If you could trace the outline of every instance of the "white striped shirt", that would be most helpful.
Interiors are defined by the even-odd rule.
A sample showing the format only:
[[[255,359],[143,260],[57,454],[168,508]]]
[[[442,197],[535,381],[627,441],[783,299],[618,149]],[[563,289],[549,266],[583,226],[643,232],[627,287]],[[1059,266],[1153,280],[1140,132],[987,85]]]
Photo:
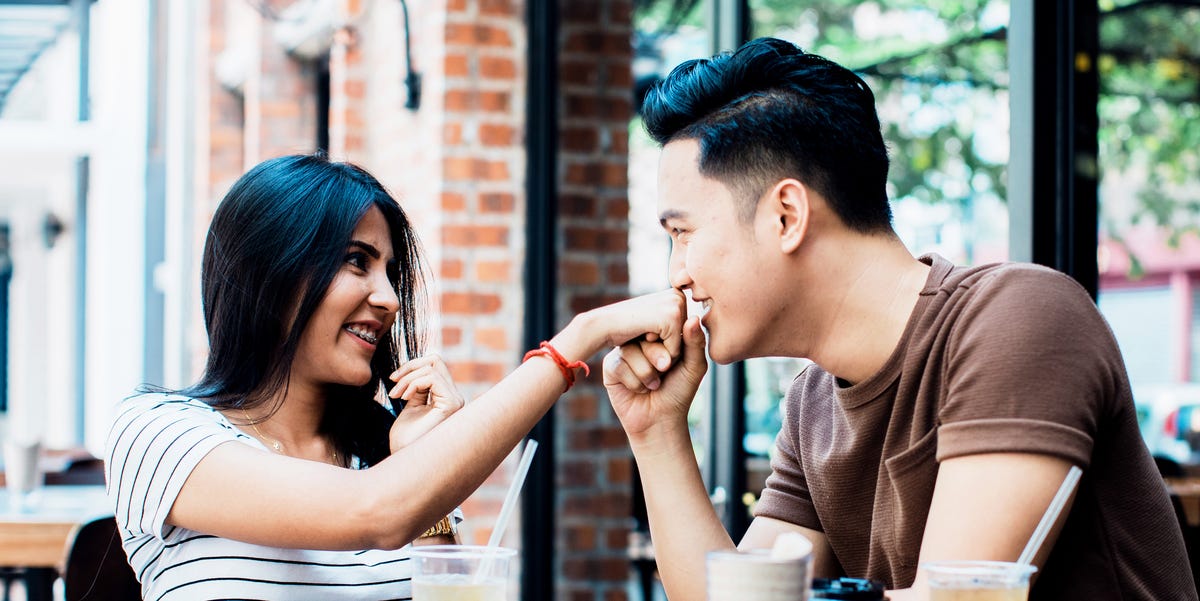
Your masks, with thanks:
[[[178,395],[156,393],[133,396],[122,403],[106,445],[106,474],[108,498],[114,509],[125,552],[142,586],[142,598],[155,601],[206,599],[411,599],[411,569],[408,546],[399,550],[325,551],[271,548],[213,536],[165,524],[166,517],[190,472],[207,453],[224,442],[236,441],[266,449],[263,444],[234,427],[223,415],[203,402]],[[352,467],[362,467],[356,457]]]

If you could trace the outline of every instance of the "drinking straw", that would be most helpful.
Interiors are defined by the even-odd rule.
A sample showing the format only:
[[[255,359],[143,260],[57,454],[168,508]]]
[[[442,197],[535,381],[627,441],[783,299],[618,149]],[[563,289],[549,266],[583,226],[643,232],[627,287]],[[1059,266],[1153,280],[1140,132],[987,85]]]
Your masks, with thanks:
[[[1030,565],[1034,557],[1039,550],[1049,531],[1056,521],[1067,500],[1072,493],[1080,478],[1082,472],[1080,468],[1072,465],[1067,475],[1040,521],[1017,561],[1018,564]]]
[[[508,490],[495,525],[488,542],[487,547],[498,547],[510,516],[529,469],[538,444],[536,440],[529,439],[526,444],[516,472]]]
[[[528,472],[538,444],[536,440],[529,439],[526,444],[516,472],[507,492],[495,525],[489,538],[487,545],[489,551],[498,547]],[[486,574],[490,573],[494,553],[488,552],[484,556],[474,576],[474,581],[479,582]]]

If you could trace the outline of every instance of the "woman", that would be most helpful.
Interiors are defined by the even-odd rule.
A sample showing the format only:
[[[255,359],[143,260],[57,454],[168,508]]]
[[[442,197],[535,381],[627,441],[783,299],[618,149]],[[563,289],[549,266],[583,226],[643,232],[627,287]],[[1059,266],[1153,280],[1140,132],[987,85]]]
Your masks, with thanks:
[[[107,442],[107,481],[126,552],[148,599],[245,598],[408,599],[410,571],[406,546],[423,533],[446,533],[446,518],[501,462],[572,381],[583,360],[602,349],[644,336],[667,362],[677,354],[684,307],[682,294],[670,291],[601,308],[580,315],[490,391],[465,407],[439,359],[421,356],[423,273],[418,242],[401,208],[373,176],[354,166],[315,156],[289,156],[263,162],[236,182],[213,215],[202,264],[202,294],[210,351],[204,375],[193,386],[175,392],[145,391],[124,401]],[[377,401],[387,378],[394,382],[389,391],[396,418]]]

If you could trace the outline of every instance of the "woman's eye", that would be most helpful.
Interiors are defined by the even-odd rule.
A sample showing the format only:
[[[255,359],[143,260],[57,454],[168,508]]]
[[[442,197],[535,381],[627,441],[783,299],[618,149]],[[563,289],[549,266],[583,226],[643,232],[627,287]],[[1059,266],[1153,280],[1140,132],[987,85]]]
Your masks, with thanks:
[[[367,258],[364,253],[356,252],[347,255],[346,260],[347,263],[359,269],[366,269],[367,265]]]

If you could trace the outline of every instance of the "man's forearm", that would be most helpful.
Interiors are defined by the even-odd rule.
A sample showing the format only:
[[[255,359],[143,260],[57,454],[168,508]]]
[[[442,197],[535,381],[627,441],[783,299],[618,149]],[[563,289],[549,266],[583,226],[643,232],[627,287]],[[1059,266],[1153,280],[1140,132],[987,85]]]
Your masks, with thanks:
[[[673,601],[703,601],[705,597],[705,554],[712,549],[733,549],[734,545],[714,511],[700,475],[687,429],[663,434],[654,439],[632,443],[645,493],[647,510],[658,568],[668,597]]]

